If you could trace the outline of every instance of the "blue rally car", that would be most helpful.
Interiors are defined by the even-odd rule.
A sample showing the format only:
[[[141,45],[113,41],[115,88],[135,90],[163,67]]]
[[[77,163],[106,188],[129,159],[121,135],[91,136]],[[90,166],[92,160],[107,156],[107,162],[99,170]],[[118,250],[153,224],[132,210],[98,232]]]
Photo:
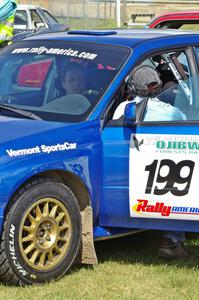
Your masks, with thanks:
[[[97,262],[93,241],[147,229],[199,232],[199,203],[197,199],[199,172],[199,79],[199,34],[175,31],[126,30],[122,31],[75,31],[66,33],[38,35],[11,45],[1,51],[0,60],[0,119],[1,127],[0,144],[0,219],[1,233],[0,256],[0,280],[14,284],[42,283],[59,277],[66,273],[75,262],[93,264]],[[148,65],[159,71],[162,83],[162,90],[158,98],[178,108],[186,117],[182,120],[164,120],[158,114],[147,121],[144,118],[147,107],[147,97],[137,105],[133,101],[128,104],[123,115],[118,119],[112,117],[119,104],[126,100],[128,78],[134,68],[141,64]],[[72,68],[72,64],[76,69],[76,74]]]

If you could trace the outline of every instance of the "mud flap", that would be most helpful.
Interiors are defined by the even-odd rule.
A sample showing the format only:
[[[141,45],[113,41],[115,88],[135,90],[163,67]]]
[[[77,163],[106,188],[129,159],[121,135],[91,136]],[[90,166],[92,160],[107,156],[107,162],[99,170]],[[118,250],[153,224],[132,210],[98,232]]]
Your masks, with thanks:
[[[77,263],[88,264],[97,264],[98,262],[94,246],[93,235],[93,219],[92,208],[91,206],[87,206],[81,213],[82,225],[82,240],[80,252]]]

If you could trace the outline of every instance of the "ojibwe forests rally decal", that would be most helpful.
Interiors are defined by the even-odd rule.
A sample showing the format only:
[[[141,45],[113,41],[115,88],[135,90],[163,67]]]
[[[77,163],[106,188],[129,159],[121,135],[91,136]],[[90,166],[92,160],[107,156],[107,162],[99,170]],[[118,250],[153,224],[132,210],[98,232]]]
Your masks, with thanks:
[[[171,219],[199,220],[199,137],[195,135],[167,135],[162,134],[158,135],[154,134],[132,134],[130,144],[129,169],[130,213],[131,217]]]

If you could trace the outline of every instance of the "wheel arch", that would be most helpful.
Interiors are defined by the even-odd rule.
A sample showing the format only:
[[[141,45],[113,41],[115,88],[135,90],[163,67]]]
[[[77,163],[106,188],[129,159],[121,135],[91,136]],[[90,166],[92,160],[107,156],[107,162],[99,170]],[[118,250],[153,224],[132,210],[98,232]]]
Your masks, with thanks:
[[[48,177],[57,179],[57,180],[62,182],[68,186],[73,193],[77,199],[80,209],[80,211],[83,211],[86,207],[91,205],[90,194],[85,184],[78,176],[71,172],[66,172],[61,170],[57,171],[58,170],[52,170],[54,171],[50,171],[44,172],[39,174],[40,177]]]
[[[9,202],[7,203],[6,210],[9,209],[10,205],[12,204],[12,200],[16,192],[17,194],[18,190],[20,190],[23,185],[39,177],[44,177],[51,178],[58,181],[63,183],[66,184],[73,193],[77,199],[80,209],[80,211],[83,211],[86,207],[91,205],[90,194],[87,187],[86,186],[79,177],[78,177],[74,174],[70,172],[61,170],[48,170],[43,172],[42,172],[30,177],[23,182],[11,196]]]

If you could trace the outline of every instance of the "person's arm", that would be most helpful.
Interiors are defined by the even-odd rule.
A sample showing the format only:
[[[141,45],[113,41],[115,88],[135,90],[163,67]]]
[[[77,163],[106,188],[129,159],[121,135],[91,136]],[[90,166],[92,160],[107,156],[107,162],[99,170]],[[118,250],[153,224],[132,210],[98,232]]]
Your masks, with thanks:
[[[115,120],[118,119],[124,115],[124,112],[126,105],[130,102],[127,100],[123,102],[119,104],[119,105],[116,109],[113,115],[113,118],[111,119]]]
[[[175,107],[173,108],[175,109],[174,116],[174,120],[187,120],[187,118],[185,114],[181,111],[179,111],[181,110]]]
[[[112,120],[113,118],[113,120],[118,119],[124,115],[125,108],[127,104],[131,103],[132,101],[138,103],[142,101],[144,99],[141,97],[137,96],[131,100],[129,99],[130,100],[126,100],[119,104],[119,105],[116,109],[114,113]]]
[[[187,119],[185,115],[177,108],[173,106],[168,103],[165,103],[161,101],[157,98],[150,98],[148,102],[146,115],[145,116],[144,120],[147,121],[170,121],[181,120],[185,120]]]

